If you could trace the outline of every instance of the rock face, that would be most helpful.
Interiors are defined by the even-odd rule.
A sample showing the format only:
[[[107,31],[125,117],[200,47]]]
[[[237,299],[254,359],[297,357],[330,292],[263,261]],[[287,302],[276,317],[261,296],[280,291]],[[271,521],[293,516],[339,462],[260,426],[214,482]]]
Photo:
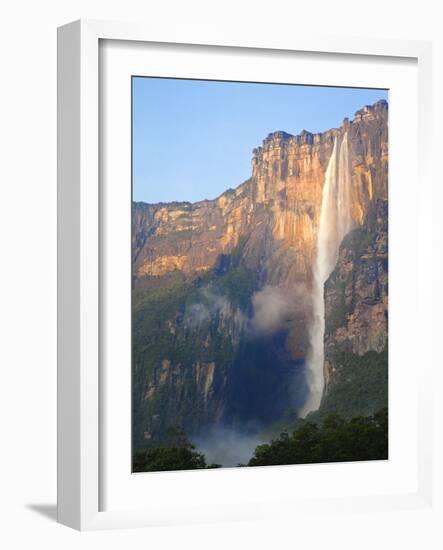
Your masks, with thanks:
[[[388,278],[388,206],[386,200],[377,199],[368,212],[366,223],[348,234],[342,243],[336,268],[325,285],[325,308],[326,328],[325,349],[329,354],[339,347],[344,351],[359,355],[363,355],[371,350],[381,352],[387,344]]]
[[[255,413],[264,423],[277,419],[292,404],[303,398],[302,364],[309,346],[307,329],[312,315],[310,294],[325,171],[336,139],[341,139],[347,131],[352,179],[352,217],[360,243],[368,241],[366,249],[357,258],[354,241],[341,248],[338,265],[326,289],[327,359],[326,369],[328,385],[334,382],[334,367],[330,354],[336,345],[358,354],[383,348],[386,337],[387,273],[381,271],[380,262],[386,261],[387,245],[382,234],[383,220],[387,221],[388,107],[384,100],[357,112],[352,122],[346,119],[341,127],[317,135],[305,131],[296,136],[281,132],[271,133],[253,153],[251,179],[213,200],[149,205],[137,202],[133,204],[134,368],[134,419],[137,444],[142,445],[170,425],[179,424],[195,434],[212,422],[249,422]],[[252,382],[256,397],[243,395]],[[344,316],[335,320],[338,303]],[[250,357],[256,357],[254,369]]]
[[[375,400],[380,408],[387,405],[387,358],[388,336],[388,203],[386,199],[377,199],[369,207],[364,224],[349,233],[342,242],[336,267],[325,285],[325,386],[324,401],[328,402],[328,395],[334,392],[338,386],[341,390],[361,376],[358,367],[364,358],[373,357],[373,367],[377,368],[378,378],[371,381],[376,386],[371,389],[373,395],[367,395],[359,399],[359,406],[364,408],[364,412],[371,412],[370,402]]]

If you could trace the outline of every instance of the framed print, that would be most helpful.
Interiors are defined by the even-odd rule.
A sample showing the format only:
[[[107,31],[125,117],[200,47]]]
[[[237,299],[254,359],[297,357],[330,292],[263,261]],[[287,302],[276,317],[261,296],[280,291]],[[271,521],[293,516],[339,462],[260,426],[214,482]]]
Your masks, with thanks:
[[[199,80],[133,76],[132,81],[132,193],[132,469],[138,472],[388,459],[388,90]],[[242,149],[266,128],[293,121],[300,127],[327,126],[329,117],[344,120],[341,126],[314,133],[304,131],[295,135],[280,130],[269,133],[243,169],[234,165],[235,149]],[[237,177],[240,183],[232,189],[223,185]],[[356,110],[353,119],[343,116]],[[174,159],[165,166],[165,155]]]
[[[429,419],[430,401],[424,382],[430,375],[432,352],[426,346],[427,330],[419,320],[427,313],[420,295],[426,286],[423,240],[429,238],[429,222],[414,215],[418,202],[425,213],[431,183],[426,173],[429,109],[430,47],[427,43],[301,37],[280,44],[161,36],[138,26],[89,21],[73,23],[59,29],[59,314],[58,456],[59,522],[81,529],[152,525],[249,518],[278,517],[329,506],[367,510],[429,506],[431,496]],[[408,133],[403,127],[408,112]]]

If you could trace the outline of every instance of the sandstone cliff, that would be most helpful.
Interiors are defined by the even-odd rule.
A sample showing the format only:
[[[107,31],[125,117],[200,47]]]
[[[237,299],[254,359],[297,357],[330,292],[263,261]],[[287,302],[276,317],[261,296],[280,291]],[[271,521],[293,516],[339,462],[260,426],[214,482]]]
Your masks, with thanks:
[[[134,272],[136,281],[146,275],[158,276],[178,269],[191,276],[212,269],[221,254],[230,254],[244,236],[249,240],[243,254],[252,266],[265,269],[268,283],[292,282],[296,280],[309,281],[312,270],[312,264],[325,170],[332,150],[334,137],[349,132],[354,183],[352,200],[354,219],[361,224],[369,202],[374,198],[387,196],[387,103],[382,101],[357,112],[352,122],[345,120],[342,127],[320,134],[314,134],[304,131],[296,137],[282,132],[272,133],[263,141],[263,145],[253,151],[252,166],[252,177],[234,190],[229,190],[214,200],[206,200],[195,203],[174,203],[151,205],[135,202],[133,221],[133,250]],[[284,271],[274,260],[289,254]],[[272,248],[266,247],[267,241],[272,241]]]

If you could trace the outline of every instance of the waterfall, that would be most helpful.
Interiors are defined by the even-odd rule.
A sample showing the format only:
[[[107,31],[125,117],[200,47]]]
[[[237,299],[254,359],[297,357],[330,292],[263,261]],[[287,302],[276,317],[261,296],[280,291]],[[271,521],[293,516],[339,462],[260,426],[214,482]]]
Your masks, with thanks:
[[[351,202],[351,173],[349,163],[347,131],[340,144],[335,139],[332,153],[327,167],[322,194],[322,200],[317,240],[316,256],[314,261],[312,298],[313,304],[313,319],[309,330],[310,346],[310,351],[307,358],[307,380],[309,391],[308,397],[300,412],[300,416],[304,417],[310,412],[319,409],[324,387],[324,346],[325,318],[324,285],[336,265],[340,243],[345,235],[352,229]]]

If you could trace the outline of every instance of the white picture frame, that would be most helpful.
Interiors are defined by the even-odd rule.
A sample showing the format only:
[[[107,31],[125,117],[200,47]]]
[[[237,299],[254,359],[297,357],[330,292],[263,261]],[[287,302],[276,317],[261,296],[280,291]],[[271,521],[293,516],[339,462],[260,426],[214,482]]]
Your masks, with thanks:
[[[99,213],[103,207],[99,190],[99,110],[99,43],[103,40],[168,44],[231,48],[230,52],[254,50],[269,50],[277,53],[292,52],[330,53],[339,56],[382,56],[400,60],[408,58],[416,61],[418,69],[418,176],[421,214],[419,242],[420,265],[427,265],[433,250],[424,244],[431,237],[431,220],[427,208],[431,201],[429,146],[431,119],[431,44],[424,42],[400,41],[302,35],[270,41],[262,37],[255,39],[213,37],[186,35],[186,30],[172,35],[142,25],[95,21],[78,21],[59,28],[58,36],[58,281],[58,522],[80,530],[141,526],[235,519],[274,517],[293,513],[302,501],[290,500],[284,492],[267,503],[265,494],[262,499],[251,498],[247,508],[234,505],[235,495],[216,506],[176,507],[170,514],[163,508],[129,506],[124,502],[110,510],[102,510],[100,485],[103,475],[101,432],[103,408],[100,403],[100,385],[101,369],[99,344],[101,327],[100,308],[100,280],[101,258]],[[418,471],[416,488],[406,493],[400,491],[381,495],[349,495],[332,500],[335,510],[366,510],[430,507],[432,500],[432,453],[430,429],[432,354],[430,347],[417,380]],[[303,510],[317,511],[331,506],[331,497],[314,496],[302,498]],[[208,478],[192,472],[181,472],[182,480],[191,479],[194,485],[207,483]],[[420,314],[431,319],[431,313],[423,297],[420,301]],[[431,303],[431,289],[420,283],[418,291],[425,292]],[[261,469],[255,469],[254,476],[272,476]],[[424,269],[419,274],[422,283],[427,274]],[[237,482],[245,470],[235,472]]]

